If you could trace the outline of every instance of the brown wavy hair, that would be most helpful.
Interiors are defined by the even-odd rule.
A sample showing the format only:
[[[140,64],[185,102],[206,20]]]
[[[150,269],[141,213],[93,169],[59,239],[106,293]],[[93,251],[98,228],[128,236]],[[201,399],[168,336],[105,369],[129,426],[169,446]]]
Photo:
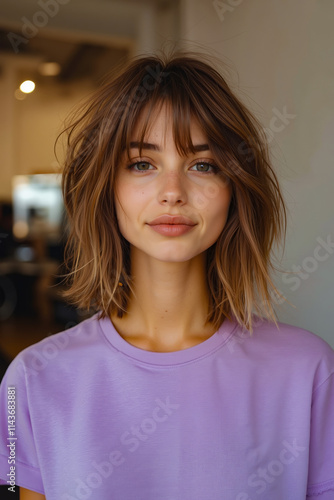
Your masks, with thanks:
[[[251,333],[255,315],[276,321],[271,292],[278,293],[269,275],[273,267],[271,250],[274,243],[281,243],[285,236],[286,222],[286,210],[278,181],[270,162],[268,147],[261,124],[234,94],[219,70],[202,55],[180,52],[172,55],[140,56],[134,58],[103,84],[89,99],[67,128],[67,149],[62,178],[62,189],[69,222],[69,233],[65,253],[67,290],[62,295],[80,308],[100,311],[102,317],[123,316],[133,291],[131,274],[130,245],[121,234],[118,225],[114,201],[114,187],[118,166],[125,152],[129,155],[130,137],[140,115],[145,117],[140,142],[142,144],[153,110],[165,103],[170,104],[173,111],[173,133],[176,146],[180,154],[186,154],[186,150],[194,152],[189,130],[191,119],[196,118],[207,136],[210,149],[222,175],[231,183],[232,196],[227,222],[216,243],[207,250],[207,276],[209,295],[209,307],[207,319],[218,329],[224,319],[233,317]]]

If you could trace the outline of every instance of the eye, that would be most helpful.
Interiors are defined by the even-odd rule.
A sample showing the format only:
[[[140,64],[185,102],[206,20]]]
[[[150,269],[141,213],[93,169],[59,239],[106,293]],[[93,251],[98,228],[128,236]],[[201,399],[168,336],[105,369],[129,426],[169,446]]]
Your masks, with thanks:
[[[218,168],[214,165],[208,162],[204,162],[202,161],[197,163],[191,167],[191,169],[198,168],[194,171],[200,172],[207,173],[213,173],[217,172]]]
[[[150,167],[154,168],[153,167],[149,162],[143,161],[141,161],[128,165],[127,169],[132,170],[139,172],[144,172],[152,169],[148,168]]]

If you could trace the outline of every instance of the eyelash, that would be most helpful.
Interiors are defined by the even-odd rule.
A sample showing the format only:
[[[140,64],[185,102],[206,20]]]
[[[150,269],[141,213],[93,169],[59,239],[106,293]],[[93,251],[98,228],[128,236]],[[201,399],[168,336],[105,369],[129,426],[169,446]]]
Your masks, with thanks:
[[[191,166],[191,168],[195,166],[200,164],[210,166],[212,170],[210,171],[197,171],[198,173],[202,173],[208,175],[216,173],[219,170],[217,166],[207,161],[197,161],[196,163]],[[126,169],[131,170],[133,170],[137,172],[146,172],[151,170],[135,170],[135,166],[141,163],[146,163],[144,164],[152,165],[150,162],[141,160],[143,161],[137,161],[131,164],[127,165]]]

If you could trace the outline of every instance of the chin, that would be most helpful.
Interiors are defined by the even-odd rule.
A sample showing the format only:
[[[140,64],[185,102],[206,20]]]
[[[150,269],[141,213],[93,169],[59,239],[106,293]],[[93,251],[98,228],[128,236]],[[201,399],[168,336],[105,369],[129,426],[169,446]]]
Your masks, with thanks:
[[[162,262],[179,263],[183,262],[187,262],[199,256],[201,254],[186,252],[181,252],[174,249],[173,251],[169,252],[161,252],[158,254],[152,255],[153,258]]]
[[[136,255],[140,259],[144,257],[145,260],[152,259],[162,262],[178,263],[191,261],[193,259],[198,257],[205,252],[206,248],[194,248],[194,242],[191,244],[179,241],[173,240],[163,242],[163,244],[156,244],[152,243],[149,247],[145,245],[136,246],[131,243],[132,257]]]

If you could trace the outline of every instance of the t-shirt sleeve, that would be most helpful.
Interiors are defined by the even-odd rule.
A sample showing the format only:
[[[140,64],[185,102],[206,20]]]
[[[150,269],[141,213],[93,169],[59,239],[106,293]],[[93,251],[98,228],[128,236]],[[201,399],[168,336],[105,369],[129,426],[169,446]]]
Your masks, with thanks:
[[[311,425],[310,446],[307,500],[334,500],[334,373],[332,373],[324,382],[314,390],[312,403],[311,416]]]
[[[2,381],[0,387],[0,485],[6,485],[9,487],[13,484],[44,494],[44,489],[39,467],[34,437],[35,429],[33,429],[30,417],[29,404],[29,400],[27,390],[27,378],[22,353],[22,351],[12,362],[8,368]]]

